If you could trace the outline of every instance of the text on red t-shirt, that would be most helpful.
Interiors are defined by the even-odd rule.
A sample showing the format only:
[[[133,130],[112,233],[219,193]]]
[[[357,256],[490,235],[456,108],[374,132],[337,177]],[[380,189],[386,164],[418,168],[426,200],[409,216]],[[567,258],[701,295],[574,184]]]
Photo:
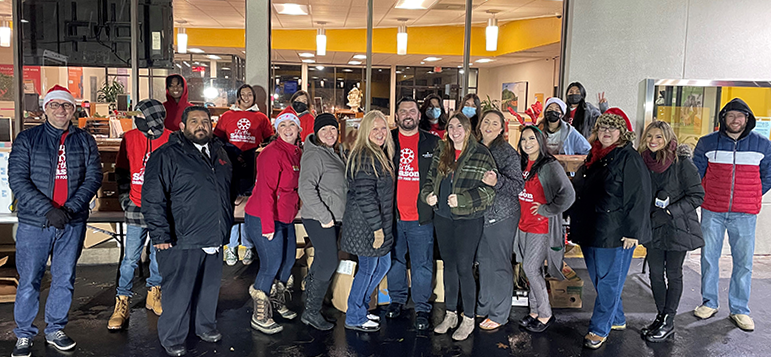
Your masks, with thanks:
[[[420,190],[418,158],[418,149],[419,133],[409,136],[405,136],[399,133],[399,139],[400,153],[397,192],[397,207],[401,221],[418,221],[419,217],[417,207],[418,195]]]
[[[66,201],[68,196],[68,178],[66,160],[65,139],[67,135],[66,130],[61,137],[58,153],[58,161],[56,169],[53,194],[53,205],[56,209],[62,207]]]
[[[535,161],[529,160],[526,168],[523,172],[523,176],[525,180],[525,187],[523,191],[519,193],[519,197],[521,209],[521,216],[519,224],[519,229],[524,232],[538,234],[545,234],[549,233],[548,218],[536,213],[535,215],[531,211],[531,207],[533,207],[534,203],[545,204],[546,200],[538,175],[535,172],[533,177],[528,180],[528,177]]]

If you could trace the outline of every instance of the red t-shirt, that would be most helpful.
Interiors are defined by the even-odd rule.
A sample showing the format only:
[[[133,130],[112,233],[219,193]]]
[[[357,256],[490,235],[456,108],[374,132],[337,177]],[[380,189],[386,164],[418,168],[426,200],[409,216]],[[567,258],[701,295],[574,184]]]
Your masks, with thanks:
[[[418,158],[418,146],[419,134],[417,133],[411,136],[404,136],[399,132],[400,160],[398,176],[397,197],[397,207],[401,221],[419,221],[417,206],[418,195],[420,190]]]
[[[234,145],[243,151],[249,150],[257,147],[274,133],[270,121],[266,115],[260,112],[252,111],[239,111],[231,110],[222,114],[214,130],[215,135]]]
[[[446,130],[440,130],[439,128],[439,124],[437,123],[435,124],[431,124],[430,128],[429,133],[433,134],[439,137],[440,138],[444,138],[444,137]]]
[[[576,108],[571,108],[569,112],[569,118],[568,123],[572,125],[576,111],[577,106]]]
[[[138,129],[133,129],[125,133],[121,144],[116,162],[116,167],[129,170],[131,178],[130,194],[130,198],[133,203],[141,208],[141,198],[142,186],[144,182],[145,167],[151,153],[167,142],[172,131],[165,129],[160,137],[151,141]]]
[[[58,161],[55,176],[53,195],[53,205],[56,209],[62,207],[66,201],[68,196],[68,178],[66,162],[65,141],[67,134],[65,130],[61,138],[58,154]]]
[[[531,171],[534,161],[529,160],[526,170],[522,172],[525,179],[525,187],[523,191],[519,193],[519,197],[521,208],[521,216],[519,224],[519,229],[524,232],[538,234],[545,234],[549,233],[548,219],[540,214],[532,215],[531,210],[533,203],[545,204],[546,201],[542,186],[537,174],[529,180],[527,180],[530,171]]]

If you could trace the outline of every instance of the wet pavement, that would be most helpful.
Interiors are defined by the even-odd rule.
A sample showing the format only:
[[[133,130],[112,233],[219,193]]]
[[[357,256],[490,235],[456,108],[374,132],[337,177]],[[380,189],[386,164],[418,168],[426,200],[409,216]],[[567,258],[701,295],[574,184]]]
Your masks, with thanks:
[[[606,344],[597,351],[582,348],[581,341],[586,332],[595,296],[582,259],[566,259],[584,281],[583,309],[554,309],[556,321],[544,334],[531,334],[519,328],[515,323],[529,311],[523,307],[512,307],[511,322],[494,332],[475,331],[467,341],[453,342],[449,334],[437,335],[431,332],[417,332],[412,326],[412,310],[393,320],[383,318],[382,329],[372,335],[343,329],[344,315],[330,306],[324,308],[326,316],[337,318],[337,326],[330,332],[316,331],[303,325],[298,319],[287,322],[278,317],[277,321],[286,328],[277,335],[267,336],[250,329],[251,301],[248,296],[248,287],[256,275],[257,265],[225,267],[218,309],[218,326],[224,337],[216,344],[206,343],[193,336],[187,340],[188,356],[417,356],[700,356],[770,356],[771,335],[767,322],[771,316],[770,308],[764,302],[771,293],[771,280],[761,273],[762,278],[753,279],[753,293],[750,305],[757,331],[749,333],[738,330],[728,318],[727,299],[728,279],[721,279],[721,309],[715,318],[701,321],[693,316],[691,310],[700,303],[698,261],[698,256],[689,258],[684,273],[685,286],[674,337],[666,342],[655,344],[640,339],[639,331],[654,318],[655,308],[646,275],[641,274],[642,259],[634,259],[623,295],[628,327],[626,331],[612,331]],[[117,332],[109,332],[105,326],[113,308],[116,265],[79,266],[69,325],[64,330],[79,344],[73,352],[61,353],[46,345],[42,333],[34,339],[33,356],[167,356],[157,339],[157,316],[144,308],[145,289],[141,278],[136,279],[128,329]],[[12,304],[0,304],[0,356],[9,356],[15,342]],[[438,323],[443,315],[443,304],[437,303],[434,308],[432,323]],[[301,295],[296,292],[289,308],[301,312]],[[43,284],[43,298],[47,295],[49,282],[47,274]],[[44,324],[41,310],[35,324],[42,328]],[[769,258],[755,267],[768,267]]]

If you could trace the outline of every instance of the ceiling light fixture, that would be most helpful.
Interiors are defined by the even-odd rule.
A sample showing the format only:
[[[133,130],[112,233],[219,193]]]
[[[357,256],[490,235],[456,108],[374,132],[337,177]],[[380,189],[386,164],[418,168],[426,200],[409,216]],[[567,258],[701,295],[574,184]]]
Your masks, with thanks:
[[[186,31],[186,30],[183,26],[178,29],[177,40],[177,52],[182,54],[187,53],[188,34],[187,36]]]
[[[303,5],[291,3],[287,3],[283,4],[274,4],[274,7],[277,13],[284,15],[308,15],[308,9],[307,5]]]
[[[351,69],[345,68],[347,69],[343,69],[343,72],[353,72],[353,70]]]
[[[220,60],[221,58],[220,56],[214,55],[208,55],[207,58],[214,60]]]
[[[358,55],[354,55],[353,58],[356,59],[363,60],[367,58],[367,56],[363,54],[356,54]]]
[[[359,65],[363,62],[359,61],[354,61],[352,60],[347,63],[350,65]]]
[[[475,61],[477,63],[489,63],[495,61],[492,59],[487,58],[483,58]]]
[[[427,57],[422,60],[426,62],[432,62],[439,61],[443,58],[435,57]]]
[[[315,67],[317,70],[324,70],[325,67],[323,65],[319,65]]]
[[[194,53],[198,54],[206,52],[204,50],[197,48],[189,48],[188,47],[187,52]]]
[[[316,42],[316,56],[325,56],[326,52],[327,38],[325,30],[323,27],[326,23],[324,22],[317,22],[320,27],[317,31]]]
[[[303,53],[299,53],[298,56],[302,58],[310,58],[315,57],[315,54],[307,52]]]
[[[493,15],[488,21],[486,29],[486,51],[491,52],[497,51],[498,35],[499,32],[498,21],[495,17],[495,14],[499,12],[498,10],[489,10],[486,12]]]
[[[397,38],[397,55],[406,55],[407,51],[408,37],[406,23],[407,19],[398,19],[403,23],[398,27]]]
[[[439,0],[399,0],[395,6],[393,6],[397,9],[418,10],[424,10],[429,8],[435,4]]]
[[[303,59],[302,62],[305,63],[315,63],[315,60],[311,59]]]

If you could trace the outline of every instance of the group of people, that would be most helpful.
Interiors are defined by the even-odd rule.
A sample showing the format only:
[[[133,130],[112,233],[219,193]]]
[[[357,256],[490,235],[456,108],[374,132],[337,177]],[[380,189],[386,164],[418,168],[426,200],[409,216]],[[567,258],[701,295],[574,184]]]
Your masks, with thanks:
[[[338,120],[330,113],[314,115],[307,92],[299,91],[273,123],[255,108],[255,90],[246,84],[237,90],[237,102],[214,126],[209,109],[188,103],[185,79],[176,74],[167,78],[167,103],[149,99],[137,103],[136,129],[125,133],[116,167],[120,197],[128,226],[126,251],[120,270],[115,309],[108,323],[109,330],[126,327],[134,272],[147,235],[152,242],[146,307],[159,315],[158,337],[169,356],[186,355],[185,341],[193,318],[195,334],[204,341],[217,342],[222,338],[215,321],[223,261],[237,263],[239,242],[247,248],[242,261],[252,263],[255,250],[260,266],[249,293],[253,301],[252,328],[270,335],[284,329],[273,317],[290,320],[298,315],[287,307],[296,247],[295,218],[298,212],[316,254],[305,280],[305,299],[300,321],[318,330],[331,330],[335,324],[322,314],[322,305],[342,250],[358,257],[358,268],[348,297],[344,328],[365,332],[379,331],[380,316],[368,312],[370,295],[387,275],[391,303],[383,311],[386,318],[400,317],[411,295],[416,330],[429,330],[434,260],[439,257],[444,263],[445,314],[433,330],[437,335],[451,332],[454,340],[466,340],[476,327],[493,331],[508,322],[514,285],[513,255],[529,279],[529,312],[518,323],[529,332],[544,332],[555,320],[548,298],[543,266],[551,277],[561,279],[566,240],[564,218],[570,217],[570,240],[580,245],[597,296],[584,346],[599,349],[611,331],[627,328],[620,297],[635,246],[647,247],[651,282],[658,315],[642,332],[647,341],[662,341],[671,335],[682,289],[682,266],[687,252],[702,247],[702,304],[694,312],[697,317],[710,318],[718,312],[718,261],[726,229],[733,252],[734,266],[729,294],[731,317],[742,330],[755,329],[748,310],[755,222],[761,195],[771,189],[771,142],[753,131],[755,119],[748,105],[736,98],[719,113],[720,130],[700,139],[692,160],[667,123],[654,120],[644,131],[636,151],[632,123],[621,109],[609,108],[603,94],[599,96],[600,110],[586,102],[586,91],[580,83],[569,84],[565,100],[549,98],[540,125],[522,125],[516,150],[504,137],[507,121],[499,110],[482,111],[477,95],[467,95],[457,110],[448,114],[439,96],[428,96],[421,106],[414,98],[401,98],[395,109],[395,129],[391,130],[385,115],[377,110],[365,113],[350,151],[340,147]],[[72,297],[75,266],[82,247],[89,202],[101,185],[102,171],[95,139],[70,123],[76,102],[67,89],[56,85],[45,97],[46,123],[18,134],[9,162],[9,182],[18,200],[17,267],[21,279],[14,312],[17,341],[13,356],[28,356],[37,329],[32,323],[38,310],[41,279],[50,255],[52,282],[46,310],[46,342],[63,351],[76,345],[63,331]],[[588,154],[585,162],[571,180],[554,155]],[[244,227],[233,226],[234,207],[240,200],[245,206]],[[473,273],[478,263],[479,288]],[[702,207],[701,224],[695,209]],[[434,257],[434,240],[440,256]]]

